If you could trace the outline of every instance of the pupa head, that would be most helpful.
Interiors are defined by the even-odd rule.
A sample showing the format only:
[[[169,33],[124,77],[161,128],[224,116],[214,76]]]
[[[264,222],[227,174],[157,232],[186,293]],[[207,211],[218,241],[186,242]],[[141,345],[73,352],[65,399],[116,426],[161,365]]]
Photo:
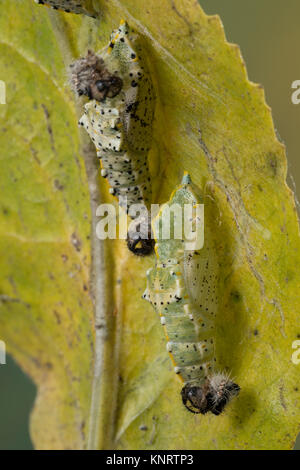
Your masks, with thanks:
[[[104,101],[107,97],[112,98],[118,94],[121,90],[123,85],[122,79],[116,75],[112,74],[108,71],[102,58],[90,50],[89,50],[86,57],[79,59],[70,65],[70,70],[71,76],[70,80],[72,88],[79,96],[84,95],[88,96],[89,99],[94,99],[100,102]]]
[[[182,389],[181,394],[183,403],[190,412],[197,414],[199,413],[204,414],[211,412],[216,415],[221,414],[228,402],[239,393],[240,387],[231,380],[227,375],[219,373],[209,377],[203,385],[187,384]]]

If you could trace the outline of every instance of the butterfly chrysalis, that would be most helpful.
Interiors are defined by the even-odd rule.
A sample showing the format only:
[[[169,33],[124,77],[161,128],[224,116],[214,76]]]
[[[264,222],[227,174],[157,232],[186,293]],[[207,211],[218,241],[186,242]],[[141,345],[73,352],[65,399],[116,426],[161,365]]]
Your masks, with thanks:
[[[101,175],[107,179],[111,187],[110,192],[118,198],[120,206],[129,209],[132,204],[143,204],[146,210],[140,215],[135,216],[129,213],[133,220],[129,227],[127,241],[129,249],[139,255],[150,253],[153,248],[150,223],[148,221],[148,211],[151,201],[151,187],[147,156],[151,145],[155,98],[153,86],[146,62],[144,53],[139,35],[128,26],[126,22],[122,21],[118,29],[112,33],[109,45],[97,55],[90,50],[86,57],[78,60],[71,66],[71,80],[72,88],[80,95],[85,95],[90,99],[85,105],[85,112],[79,122],[86,130],[94,143],[101,163]],[[141,233],[147,236],[142,238]]]
[[[238,394],[240,388],[226,374],[215,371],[214,330],[215,317],[218,309],[218,264],[215,251],[209,235],[209,229],[205,226],[205,240],[202,249],[186,249],[186,241],[184,236],[177,240],[174,235],[180,220],[177,216],[170,217],[170,225],[171,229],[169,239],[162,236],[162,226],[166,219],[171,206],[178,205],[183,211],[184,205],[191,204],[195,208],[202,200],[199,191],[191,181],[190,177],[186,174],[183,179],[182,184],[172,195],[170,201],[163,206],[153,222],[153,232],[155,240],[155,250],[157,258],[156,267],[151,269],[147,273],[147,288],[143,296],[146,300],[150,301],[160,316],[167,340],[167,350],[171,357],[176,373],[184,385],[181,394],[183,403],[190,412],[205,414],[209,411],[218,416],[232,397]],[[205,222],[194,214],[190,220],[193,224]]]
[[[94,9],[93,9],[91,0],[37,0],[33,0],[38,4],[48,6],[56,10],[60,10],[73,13],[80,14],[84,14],[96,18]]]

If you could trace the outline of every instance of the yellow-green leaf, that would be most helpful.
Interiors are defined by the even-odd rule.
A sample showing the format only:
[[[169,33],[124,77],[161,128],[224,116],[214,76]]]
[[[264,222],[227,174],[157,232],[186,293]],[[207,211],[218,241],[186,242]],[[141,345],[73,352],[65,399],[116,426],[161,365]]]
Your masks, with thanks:
[[[0,164],[1,201],[0,206],[0,337],[22,367],[38,384],[38,395],[31,421],[32,437],[37,448],[194,449],[290,449],[293,445],[299,426],[299,366],[292,362],[293,343],[300,334],[298,304],[300,248],[298,222],[293,196],[286,184],[286,159],[283,145],[276,138],[270,109],[266,105],[262,88],[249,82],[238,47],[227,44],[219,17],[207,17],[194,0],[129,0],[93,1],[98,19],[52,11],[31,1],[2,0],[0,8],[0,71],[7,88],[7,105],[1,105]],[[146,285],[146,271],[155,264],[154,256],[142,259],[129,253],[123,241],[99,242],[95,237],[95,208],[100,201],[112,202],[106,182],[98,178],[94,149],[76,126],[81,104],[76,104],[67,84],[66,66],[89,48],[96,50],[106,45],[111,30],[117,26],[122,17],[143,36],[158,99],[154,125],[153,146],[149,155],[155,203],[164,203],[180,182],[184,170],[192,174],[193,182],[207,194],[206,219],[214,236],[221,273],[219,314],[217,319],[216,350],[219,365],[230,371],[241,388],[240,394],[221,416],[193,416],[181,405],[180,388],[165,349],[165,340],[156,312],[141,297]]]

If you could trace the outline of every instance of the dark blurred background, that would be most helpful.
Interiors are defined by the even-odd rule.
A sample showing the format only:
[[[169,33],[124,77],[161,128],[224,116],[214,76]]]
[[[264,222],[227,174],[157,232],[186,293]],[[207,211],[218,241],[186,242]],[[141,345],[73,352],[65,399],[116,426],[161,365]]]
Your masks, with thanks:
[[[287,148],[290,176],[294,179],[296,186],[300,188],[300,163],[298,159],[298,149],[300,142],[300,133],[298,127],[300,112],[300,105],[293,105],[291,101],[292,90],[291,85],[293,81],[300,80],[300,73],[298,49],[300,42],[300,30],[299,26],[300,8],[300,0],[290,0],[286,2],[279,0],[252,0],[248,2],[239,0],[200,0],[199,2],[207,14],[219,14],[223,22],[227,38],[231,42],[239,44],[246,64],[250,80],[260,83],[265,87],[267,103],[272,107],[275,126]],[[36,394],[36,389],[30,380],[20,369],[12,359],[8,357],[6,365],[0,365],[0,449],[31,449],[32,445],[29,434],[29,416]],[[300,449],[300,435],[295,448]]]
[[[29,415],[33,405],[36,393],[36,388],[29,378],[28,378],[11,358],[7,355],[5,364],[0,364],[0,450],[20,450],[33,448],[29,434]]]

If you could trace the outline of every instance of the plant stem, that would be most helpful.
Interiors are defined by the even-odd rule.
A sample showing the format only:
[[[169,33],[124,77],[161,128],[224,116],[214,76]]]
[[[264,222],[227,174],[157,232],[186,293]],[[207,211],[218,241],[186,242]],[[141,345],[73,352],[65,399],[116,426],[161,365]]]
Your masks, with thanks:
[[[81,129],[80,134],[82,154],[84,159],[89,189],[91,214],[91,250],[92,254],[91,277],[91,282],[94,305],[94,319],[95,333],[93,374],[87,440],[85,447],[90,450],[106,449],[111,448],[113,438],[114,420],[117,395],[117,351],[115,334],[116,330],[116,320],[112,313],[114,309],[113,289],[107,285],[107,275],[108,255],[105,242],[98,239],[96,233],[96,210],[103,200],[98,179],[99,169],[99,163],[94,145]],[[62,57],[67,68],[74,59],[75,51],[72,50],[66,27],[61,15],[56,12],[49,11],[49,15],[53,29],[61,49]],[[82,102],[77,99],[76,104],[77,117],[82,114]],[[112,272],[113,263],[109,260],[110,272]]]

